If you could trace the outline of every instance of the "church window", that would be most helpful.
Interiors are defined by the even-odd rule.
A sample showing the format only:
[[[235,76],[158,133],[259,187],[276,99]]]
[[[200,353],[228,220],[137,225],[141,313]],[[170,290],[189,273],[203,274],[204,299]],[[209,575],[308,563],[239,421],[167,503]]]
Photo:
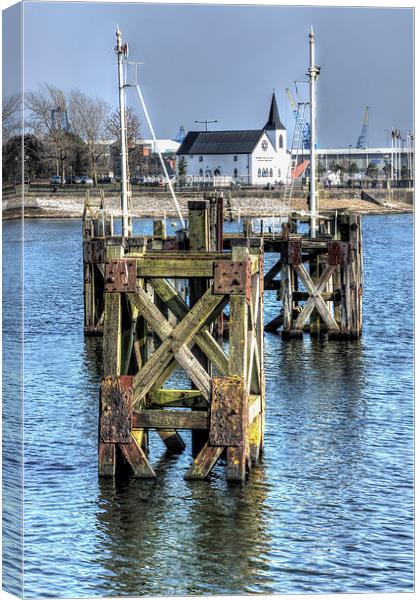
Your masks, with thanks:
[[[279,137],[279,148],[283,148],[283,136],[282,133]]]
[[[234,155],[233,160],[235,161],[239,160],[238,159],[237,155]]]
[[[203,162],[203,156],[199,156],[199,162]]]
[[[261,168],[259,168],[258,171],[258,177],[261,177]]]

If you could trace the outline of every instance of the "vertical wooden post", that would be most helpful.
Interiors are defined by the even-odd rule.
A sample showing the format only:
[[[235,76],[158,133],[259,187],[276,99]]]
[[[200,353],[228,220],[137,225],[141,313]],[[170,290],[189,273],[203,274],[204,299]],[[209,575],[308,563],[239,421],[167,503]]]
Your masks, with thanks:
[[[283,322],[282,337],[286,339],[289,335],[292,328],[293,314],[293,298],[292,294],[293,286],[293,270],[289,264],[283,264],[281,268],[280,293],[280,298],[282,302]]]
[[[256,347],[256,352],[254,362],[254,369],[251,371],[248,364],[248,375],[251,379],[248,384],[251,393],[259,396],[260,400],[259,413],[249,427],[249,453],[251,462],[255,464],[259,461],[263,450],[264,442],[265,414],[265,387],[264,364],[264,249],[263,238],[250,238],[250,254],[259,257],[259,272],[252,277],[252,302],[251,306],[252,316],[252,321],[254,321],[254,315],[256,315],[255,321],[251,335],[251,351],[254,343]],[[257,376],[254,378],[253,373]]]
[[[198,252],[204,252],[208,251],[210,246],[209,223],[209,202],[206,200],[197,200],[188,202],[189,216],[189,247],[191,251]],[[191,309],[202,296],[208,287],[207,279],[190,279],[189,284],[190,295],[189,302]],[[208,439],[208,433],[198,430],[192,430],[192,454],[196,457]],[[209,371],[209,364],[206,356],[197,346],[193,350],[194,355],[207,372]]]
[[[343,337],[357,338],[360,337],[362,330],[362,294],[363,278],[361,220],[360,215],[356,214],[340,215],[340,230],[342,239],[349,241],[349,249],[346,262],[341,266],[341,297],[342,313],[341,332]]]
[[[243,232],[245,237],[252,237],[253,233],[253,224],[252,219],[248,218],[243,220]]]
[[[121,293],[107,293],[105,296],[105,309],[103,344],[103,377],[111,376],[116,377],[121,374],[122,334]],[[111,476],[115,475],[116,467],[116,445],[99,441],[99,446],[98,453],[99,461],[98,468],[100,476]],[[123,248],[120,246],[108,246],[106,259],[119,258],[123,256]]]
[[[229,345],[229,375],[238,375],[246,381],[247,373],[247,366],[248,324],[248,307],[246,295],[231,295],[230,300]],[[241,446],[227,448],[227,480],[244,481],[246,474],[247,461],[249,454],[248,425],[248,420],[245,421],[243,441]],[[249,251],[245,244],[247,240],[237,240],[232,246],[232,261],[246,261],[249,255]],[[248,413],[248,396],[245,392],[243,409],[246,416]]]
[[[217,193],[212,193],[209,198],[210,208],[210,244],[209,249],[212,251],[223,251],[223,240],[224,218],[224,206],[223,193],[215,194]],[[215,329],[215,334],[218,339],[223,339],[223,311],[217,316],[217,323]]]

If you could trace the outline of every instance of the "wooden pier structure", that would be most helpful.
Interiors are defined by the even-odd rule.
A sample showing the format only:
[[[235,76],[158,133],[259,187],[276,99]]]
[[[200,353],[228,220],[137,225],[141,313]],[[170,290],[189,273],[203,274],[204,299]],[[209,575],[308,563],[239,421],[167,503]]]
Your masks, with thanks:
[[[112,476],[128,466],[136,477],[151,478],[156,476],[149,458],[149,431],[155,429],[168,450],[179,452],[186,448],[180,432],[191,430],[193,461],[185,475],[187,479],[205,479],[219,459],[225,460],[227,480],[243,481],[252,466],[260,460],[264,442],[265,385],[264,364],[264,290],[275,290],[280,304],[278,316],[266,325],[265,331],[280,332],[284,339],[302,336],[304,332],[336,338],[358,338],[362,330],[362,250],[360,215],[338,214],[320,217],[319,234],[315,239],[303,232],[306,218],[293,214],[278,233],[254,233],[250,221],[244,221],[244,233],[223,234],[223,194],[214,192],[189,203],[188,229],[167,238],[162,219],[154,221],[154,236],[114,236],[112,218],[102,206],[86,206],[83,224],[85,334],[103,336],[103,375],[100,394],[99,441],[99,475]],[[276,254],[275,265],[264,275],[264,252]],[[188,383],[176,385],[181,379]]]

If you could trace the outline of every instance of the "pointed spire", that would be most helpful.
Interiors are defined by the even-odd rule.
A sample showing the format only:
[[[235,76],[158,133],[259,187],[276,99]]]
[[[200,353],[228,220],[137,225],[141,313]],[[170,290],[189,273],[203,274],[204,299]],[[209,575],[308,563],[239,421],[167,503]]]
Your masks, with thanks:
[[[268,120],[264,128],[266,130],[286,130],[280,119],[276,99],[274,91],[273,93],[271,103],[270,111]]]

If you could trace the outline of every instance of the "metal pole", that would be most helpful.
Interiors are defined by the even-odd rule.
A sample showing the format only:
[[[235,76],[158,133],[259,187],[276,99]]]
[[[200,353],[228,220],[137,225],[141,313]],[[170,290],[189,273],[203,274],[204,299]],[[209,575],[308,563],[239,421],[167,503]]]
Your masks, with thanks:
[[[121,199],[122,221],[122,234],[125,238],[130,234],[129,219],[128,200],[127,177],[127,158],[125,104],[125,91],[123,71],[123,61],[127,54],[127,44],[122,45],[121,33],[117,24],[116,38],[117,36],[117,45],[115,49],[118,59],[118,76],[119,98],[120,124],[121,146]]]
[[[309,205],[310,211],[310,237],[315,239],[318,227],[317,218],[318,210],[317,201],[316,178],[316,152],[315,148],[316,140],[316,80],[321,69],[315,65],[315,52],[314,33],[311,25],[309,36],[310,60],[310,64],[308,73],[310,86],[310,125],[311,129],[310,144],[310,201]]]
[[[391,165],[390,176],[391,182],[393,181],[394,177],[394,129],[392,129],[391,142]]]

